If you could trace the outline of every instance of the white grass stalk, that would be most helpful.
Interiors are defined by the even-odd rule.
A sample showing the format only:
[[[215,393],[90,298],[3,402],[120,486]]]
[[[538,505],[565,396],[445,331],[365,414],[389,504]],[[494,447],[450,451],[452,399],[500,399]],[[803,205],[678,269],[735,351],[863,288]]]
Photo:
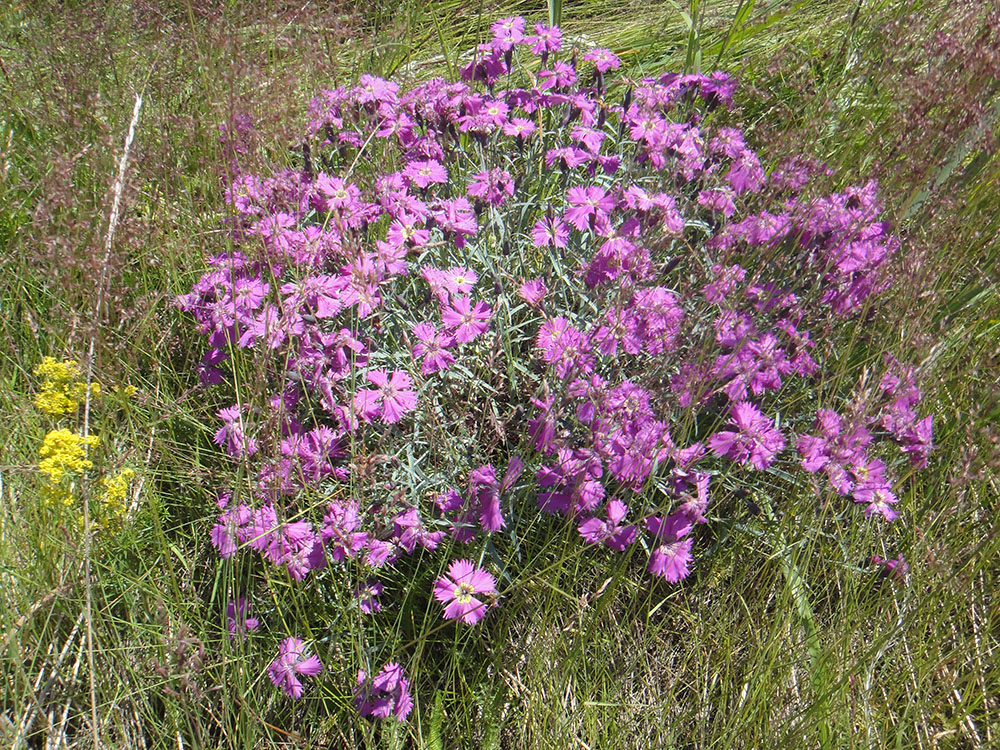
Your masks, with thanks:
[[[108,281],[108,272],[115,230],[119,219],[120,206],[128,158],[143,101],[141,95],[136,94],[133,114],[125,140],[124,147],[113,186],[113,196],[101,268],[101,280],[98,288],[94,320],[99,327]],[[82,492],[83,498],[84,532],[84,565],[86,600],[87,651],[93,744],[95,748],[101,748],[99,722],[97,707],[95,671],[93,649],[93,621],[91,573],[91,553],[92,533],[89,510],[89,499],[86,492]],[[83,428],[82,432],[85,447],[89,431],[90,397],[93,374],[93,360],[97,331],[96,327],[90,337],[87,364]]]

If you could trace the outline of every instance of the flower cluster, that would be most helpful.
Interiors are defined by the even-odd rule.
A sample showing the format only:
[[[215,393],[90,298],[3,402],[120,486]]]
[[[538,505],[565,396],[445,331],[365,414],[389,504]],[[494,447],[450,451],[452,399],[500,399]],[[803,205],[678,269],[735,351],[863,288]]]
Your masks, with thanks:
[[[215,442],[250,475],[249,491],[223,501],[210,538],[222,559],[249,548],[297,581],[352,559],[356,605],[369,616],[381,611],[382,578],[406,558],[498,535],[514,523],[513,504],[526,499],[544,513],[566,518],[586,543],[614,554],[647,550],[646,570],[674,584],[691,574],[698,525],[706,522],[711,490],[796,467],[785,445],[797,446],[805,473],[823,473],[835,489],[889,522],[897,516],[891,481],[900,453],[921,466],[931,449],[931,418],[919,415],[914,371],[890,359],[877,393],[848,419],[827,407],[815,412],[815,383],[841,324],[889,286],[888,261],[899,248],[881,214],[874,183],[818,197],[810,189],[815,166],[801,158],[768,173],[731,110],[737,82],[725,72],[611,80],[621,60],[602,47],[569,55],[560,29],[501,18],[454,82],[436,78],[406,91],[393,81],[363,74],[356,85],[322,92],[312,103],[302,167],[266,176],[238,174],[227,187],[236,250],[208,259],[208,270],[176,304],[192,316],[208,344],[197,371],[205,386],[226,386],[226,359],[253,361],[266,390],[219,410]],[[496,602],[496,578],[467,559],[457,559],[432,587],[444,617],[474,626]],[[393,662],[371,679],[359,673],[356,704],[363,715],[404,719],[413,703],[401,667]],[[272,680],[294,698],[303,692],[294,675],[315,669],[294,638],[272,666]],[[501,407],[527,414],[523,441],[510,436],[500,420]],[[325,496],[320,513],[302,497]],[[407,483],[416,474],[426,479],[419,492]],[[394,470],[406,456],[409,473]]]
[[[44,498],[51,503],[72,504],[74,497],[72,486],[72,481],[93,467],[93,462],[87,457],[89,448],[97,446],[100,438],[92,435],[84,437],[65,428],[50,431],[45,437],[39,452],[40,460],[38,466],[39,472],[45,476],[46,480],[43,490]]]
[[[101,496],[101,501],[105,523],[119,524],[126,513],[126,500],[129,488],[135,476],[134,470],[127,467],[115,475],[102,477],[101,482],[105,489]]]
[[[73,360],[67,359],[60,361],[52,357],[44,357],[42,361],[34,370],[34,374],[44,378],[34,400],[34,404],[37,409],[51,416],[62,416],[74,413],[88,393],[87,385],[79,380],[81,372],[78,364]],[[92,399],[100,395],[100,383],[91,383],[89,392]]]

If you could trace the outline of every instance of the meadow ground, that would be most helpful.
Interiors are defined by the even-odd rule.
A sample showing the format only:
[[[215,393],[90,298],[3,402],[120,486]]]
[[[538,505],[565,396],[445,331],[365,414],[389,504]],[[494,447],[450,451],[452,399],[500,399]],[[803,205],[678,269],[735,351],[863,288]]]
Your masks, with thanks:
[[[987,3],[879,0],[668,2],[465,3],[454,0],[348,3],[137,2],[10,4],[0,11],[0,206],[2,355],[0,497],[0,738],[16,747],[188,747],[390,747],[991,748],[1000,743],[998,565],[1000,509],[1000,194],[996,139],[1000,106],[1000,17]],[[911,569],[903,581],[878,576],[869,559],[881,538],[862,523],[832,527],[810,490],[773,499],[764,480],[750,494],[714,498],[691,577],[676,586],[643,574],[641,561],[592,556],[580,545],[575,527],[555,522],[530,527],[523,548],[539,565],[502,584],[503,603],[473,632],[443,624],[429,595],[402,593],[377,625],[341,614],[333,588],[300,595],[287,576],[220,564],[209,539],[220,477],[241,480],[239,462],[226,461],[212,441],[219,403],[201,387],[196,370],[203,348],[191,319],[171,303],[204,273],[205,259],[229,249],[223,189],[234,155],[220,139],[220,125],[249,114],[254,135],[238,158],[245,173],[302,165],[299,139],[315,92],[372,73],[409,85],[452,72],[497,18],[517,14],[542,22],[558,15],[567,41],[616,51],[626,77],[723,69],[740,80],[736,109],[765,167],[800,152],[830,166],[828,190],[877,179],[885,217],[902,244],[892,272],[901,280],[861,319],[824,379],[853,378],[891,351],[915,365],[935,432],[929,466],[901,479],[900,520],[884,538],[886,557],[903,551]],[[38,450],[55,421],[34,406],[43,356],[77,359],[103,393],[74,424],[100,437],[100,476],[134,472],[120,493],[121,513],[92,538],[80,531],[81,497],[64,506],[45,499]],[[311,620],[311,637],[330,670],[377,647],[405,662],[416,706],[406,723],[369,721],[354,711],[352,674],[330,675],[295,702],[276,691],[265,671],[280,637]],[[226,637],[225,601],[235,581],[255,589],[267,627],[245,642]],[[132,117],[136,118],[119,196],[114,187]],[[327,595],[329,612],[302,612]]]

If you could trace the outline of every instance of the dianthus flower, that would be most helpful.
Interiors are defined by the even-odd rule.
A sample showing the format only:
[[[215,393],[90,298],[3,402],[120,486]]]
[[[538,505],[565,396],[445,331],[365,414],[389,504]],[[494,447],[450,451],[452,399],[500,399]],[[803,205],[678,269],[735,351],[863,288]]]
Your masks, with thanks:
[[[544,282],[541,278],[523,282],[519,287],[518,292],[518,296],[532,307],[538,307],[548,291]]]
[[[281,688],[290,698],[299,699],[304,694],[304,686],[298,678],[300,675],[309,676],[318,675],[322,670],[322,664],[316,655],[307,655],[306,649],[302,640],[294,637],[288,637],[279,645],[279,655],[268,668],[269,676],[275,686]]]
[[[733,405],[730,412],[730,422],[738,430],[718,432],[709,438],[709,446],[715,455],[727,457],[744,465],[749,463],[759,470],[767,468],[784,446],[785,442],[783,434],[773,426],[773,421],[764,416],[752,403],[741,401]]]
[[[219,447],[224,447],[229,455],[235,457],[250,456],[257,452],[258,448],[257,441],[253,438],[246,436],[245,431],[245,423],[242,417],[242,409],[238,404],[218,411],[217,415],[225,424],[215,433],[213,440]]]
[[[494,35],[493,43],[496,48],[503,51],[507,51],[513,48],[514,44],[521,44],[524,40],[525,19],[519,16],[500,19],[491,25],[491,30]]]
[[[595,48],[583,55],[583,60],[594,63],[596,70],[602,74],[612,69],[617,69],[621,66],[619,58],[606,48]]]
[[[359,507],[357,501],[342,502],[333,500],[328,506],[321,532],[323,539],[332,546],[330,556],[335,562],[339,562],[348,557],[354,557],[367,545],[369,538],[368,533],[359,531],[361,524],[359,513]]]
[[[430,184],[435,183],[442,184],[447,182],[448,176],[445,167],[439,162],[435,160],[422,160],[410,162],[403,171],[403,175],[419,188],[427,188]]]
[[[464,267],[454,267],[443,272],[444,285],[446,290],[450,293],[456,295],[466,295],[470,293],[478,280],[478,276],[474,271]]]
[[[877,555],[872,556],[872,562],[881,567],[879,572],[882,577],[903,581],[906,577],[910,570],[910,565],[906,562],[901,552],[896,559],[884,559]]]
[[[385,665],[375,677],[368,679],[364,670],[359,670],[357,678],[357,687],[355,691],[355,705],[361,716],[371,716],[386,719],[393,715],[400,722],[404,721],[414,705],[409,690],[410,685],[404,674],[402,667],[394,662]]]
[[[570,206],[565,213],[565,219],[579,230],[583,231],[590,227],[594,227],[596,231],[601,232],[608,222],[608,216],[615,206],[615,198],[598,186],[581,187],[577,186],[568,189],[566,199]]]
[[[228,623],[229,636],[230,640],[237,636],[242,640],[246,637],[245,631],[249,631],[256,630],[259,626],[259,620],[249,616],[250,605],[246,598],[240,597],[228,603],[226,612]]]
[[[582,521],[578,528],[579,533],[584,540],[592,544],[603,544],[614,551],[622,551],[635,540],[638,528],[634,525],[625,526],[621,525],[628,511],[627,506],[616,498],[611,498],[606,507],[607,522],[595,517]]]
[[[492,314],[491,308],[482,301],[476,302],[474,306],[468,297],[458,297],[450,301],[450,306],[442,308],[442,321],[452,332],[456,341],[460,343],[468,343],[488,330]]]
[[[441,577],[435,582],[434,591],[435,598],[445,605],[444,619],[459,619],[466,624],[473,625],[485,616],[488,603],[496,596],[495,578],[485,570],[476,568],[470,560],[456,560],[451,563],[447,575]],[[477,596],[484,596],[489,601],[481,601]]]
[[[567,248],[570,229],[566,223],[557,217],[548,217],[536,222],[532,230],[532,241],[535,246],[542,247],[551,246],[557,248]]]
[[[686,512],[677,512],[665,518],[653,517],[647,519],[647,528],[659,542],[651,554],[648,570],[653,575],[663,577],[674,584],[689,575],[688,565],[692,558],[691,553],[692,539],[688,536],[692,528],[692,521]]]
[[[492,169],[473,175],[472,179],[467,188],[467,194],[485,203],[493,205],[500,205],[509,197],[513,195],[514,185],[511,176],[506,170]]]
[[[527,39],[531,46],[531,51],[540,56],[545,60],[550,52],[556,52],[560,50],[562,45],[562,32],[558,26],[549,26],[542,24],[536,24],[534,27],[536,34]]]
[[[365,583],[355,588],[355,596],[358,601],[359,607],[362,612],[366,614],[372,614],[381,611],[382,607],[379,597],[383,591],[383,584],[379,581],[375,579],[368,579]]]
[[[367,380],[379,387],[375,389],[360,389],[354,397],[354,405],[357,413],[369,420],[380,416],[383,422],[390,424],[399,422],[406,413],[416,408],[418,400],[417,395],[412,389],[412,380],[406,372],[396,369],[390,377],[385,370],[373,370],[366,374]]]
[[[437,332],[431,323],[423,322],[415,325],[412,331],[418,342],[412,348],[413,358],[423,357],[421,371],[425,376],[449,368],[455,361],[454,356],[447,350],[456,344],[454,336]]]

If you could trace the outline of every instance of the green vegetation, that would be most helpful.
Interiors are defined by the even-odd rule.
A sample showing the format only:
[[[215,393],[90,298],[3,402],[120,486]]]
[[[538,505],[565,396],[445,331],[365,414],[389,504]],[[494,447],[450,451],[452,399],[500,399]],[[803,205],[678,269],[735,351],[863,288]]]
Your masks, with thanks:
[[[361,720],[350,697],[355,675],[341,673],[296,703],[277,692],[265,673],[271,657],[227,636],[227,593],[250,566],[221,568],[209,540],[220,473],[247,481],[211,442],[216,425],[195,371],[203,349],[190,320],[170,303],[204,271],[204,258],[229,249],[221,184],[233,157],[219,142],[219,126],[246,112],[255,124],[255,140],[239,158],[245,172],[301,163],[299,138],[313,94],[370,72],[408,84],[451,73],[500,16],[523,14],[533,23],[549,19],[544,3],[411,0],[357,4],[137,2],[17,4],[0,11],[0,244],[2,462],[0,469],[0,739],[14,747],[66,746],[159,747],[848,748],[988,748],[1000,743],[1000,606],[1000,534],[1000,161],[995,157],[1000,107],[1000,17],[981,2],[837,0],[822,2],[551,2],[568,40],[586,38],[614,50],[632,79],[665,71],[727,70],[742,82],[735,101],[766,167],[801,152],[831,166],[830,190],[876,178],[887,217],[907,250],[896,258],[905,282],[859,323],[856,343],[832,378],[851,376],[889,351],[909,353],[936,421],[930,467],[905,478],[897,540],[912,568],[904,583],[877,576],[865,555],[874,533],[861,523],[823,534],[804,521],[820,494],[777,498],[763,482],[747,496],[727,495],[728,521],[710,526],[692,577],[677,586],[637,574],[634,560],[589,556],[573,526],[550,520],[524,547],[540,563],[526,580],[498,581],[504,602],[477,631],[458,631],[425,602],[434,577],[419,581],[420,596],[396,592],[397,637],[417,705],[406,724]],[[46,504],[38,452],[47,433],[60,427],[96,437],[88,511],[106,522],[89,540],[81,520],[83,504]],[[69,416],[44,414],[32,405],[43,380],[33,373],[45,356],[81,362],[81,381],[101,384],[101,397]],[[351,591],[329,579],[310,594],[329,598],[330,625],[312,634],[324,659],[360,650],[366,623],[342,613]],[[110,253],[105,253],[114,189],[137,94],[142,97]],[[278,573],[266,576],[274,623],[306,602]],[[113,522],[98,491],[127,469],[135,476],[114,490],[125,520]]]

